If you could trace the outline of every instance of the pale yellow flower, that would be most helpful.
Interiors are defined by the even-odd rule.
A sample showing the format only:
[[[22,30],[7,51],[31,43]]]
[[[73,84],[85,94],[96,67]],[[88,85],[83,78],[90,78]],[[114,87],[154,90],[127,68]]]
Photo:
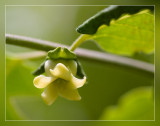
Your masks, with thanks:
[[[47,76],[42,75],[36,76],[33,82],[35,87],[40,88],[45,88],[44,92],[41,94],[42,98],[46,104],[51,105],[56,99],[58,95],[70,100],[80,100],[81,98],[81,97],[78,92],[77,88],[79,88],[83,86],[86,81],[86,79],[85,75],[83,79],[79,79],[75,77],[77,72],[77,63],[73,60],[68,60],[59,59],[57,60],[51,61],[53,60],[47,60],[45,63],[45,72]]]

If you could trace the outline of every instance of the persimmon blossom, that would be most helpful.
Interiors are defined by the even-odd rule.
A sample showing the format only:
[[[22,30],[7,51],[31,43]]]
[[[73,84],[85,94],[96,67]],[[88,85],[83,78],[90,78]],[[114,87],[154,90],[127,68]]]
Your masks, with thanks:
[[[41,94],[42,98],[47,105],[51,105],[56,99],[59,96],[61,96],[67,99],[72,100],[80,100],[81,98],[81,97],[78,92],[77,88],[78,88],[82,87],[85,83],[86,82],[86,78],[84,75],[83,79],[80,79],[75,77],[77,72],[77,64],[74,60],[70,60],[58,59],[56,60],[48,60],[46,61],[44,66],[45,68],[45,72],[47,76],[41,75],[35,77],[33,82],[35,87],[40,88],[45,88],[44,92]]]

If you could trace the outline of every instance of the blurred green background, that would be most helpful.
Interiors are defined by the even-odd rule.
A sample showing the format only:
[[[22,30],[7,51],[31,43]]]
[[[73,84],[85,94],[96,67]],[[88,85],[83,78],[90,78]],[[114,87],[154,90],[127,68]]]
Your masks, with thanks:
[[[80,102],[68,101],[59,97],[55,103],[49,107],[44,104],[40,96],[41,91],[35,88],[32,81],[34,77],[30,74],[44,59],[44,58],[32,60],[16,60],[11,57],[23,52],[31,52],[35,50],[7,45],[6,50],[7,57],[6,62],[6,100],[7,98],[6,107],[6,120],[19,120],[23,119],[32,120],[72,120],[82,120],[115,119],[139,119],[153,120],[153,107],[152,103],[153,97],[153,90],[149,87],[154,85],[154,77],[152,74],[137,70],[126,67],[119,66],[108,63],[97,62],[79,58],[88,77],[88,84],[78,90],[83,98]],[[16,34],[21,35],[39,38],[41,39],[48,40],[70,45],[79,34],[75,32],[76,27],[89,17],[93,15],[98,11],[106,7],[105,6],[87,7],[82,6],[70,7],[59,6],[57,7],[20,7],[6,7],[6,33]],[[113,106],[121,105],[121,102],[125,103],[128,95],[129,100],[133,95],[140,96],[136,99],[130,101],[129,108],[123,111],[123,107],[119,110],[114,112]],[[132,57],[152,63],[153,63],[153,55],[149,56],[139,55]],[[99,50],[94,43],[85,43],[80,47]],[[115,126],[120,123],[107,122],[108,125]],[[138,101],[143,101],[136,108],[135,105]],[[96,123],[90,122],[91,125],[101,125],[101,123]],[[111,113],[109,118],[107,114],[108,113],[113,109],[112,114]],[[128,110],[132,110],[132,113],[127,114]],[[65,124],[70,125],[75,123],[69,122]],[[123,126],[128,123],[120,122]],[[116,114],[120,112],[120,117]],[[145,123],[146,125],[150,125],[149,123]],[[113,114],[117,116],[111,116]],[[51,122],[45,122],[49,124]],[[80,124],[84,124],[82,121]],[[40,125],[42,123],[36,123]],[[110,111],[106,110],[110,109]]]
[[[105,63],[81,59],[80,60],[88,77],[88,85],[86,85],[82,88],[79,89],[82,99],[80,102],[76,102],[68,101],[64,99],[60,98],[51,106],[46,106],[41,99],[40,95],[40,91],[34,87],[32,83],[33,77],[31,73],[40,63],[44,58],[35,60],[37,61],[32,60],[18,61],[10,59],[9,55],[18,55],[19,53],[28,52],[34,51],[34,50],[17,47],[9,45],[6,45],[7,62],[6,73],[7,71],[6,80],[7,109],[6,119],[9,120],[23,119],[32,120],[94,120],[101,119],[101,116],[104,112],[107,107],[112,105],[116,105],[120,97],[125,93],[129,91],[134,88],[145,86],[152,86],[154,82],[154,77],[152,74],[126,67],[127,68],[109,63]],[[93,15],[100,10],[107,6],[31,6],[6,6],[6,33],[16,34],[21,35],[27,36],[58,42],[69,45],[71,45],[74,40],[78,35],[74,29],[86,19]],[[153,97],[151,92],[151,95],[147,98],[150,99],[148,105],[145,100],[145,97],[140,99],[140,100],[144,100],[144,103],[140,103],[147,106],[146,110],[140,111],[143,108],[137,105],[139,100],[133,102],[131,105],[127,105],[128,109],[132,109],[133,112],[131,112],[124,114],[127,108],[119,112],[118,113],[118,109],[113,118],[107,115],[102,119],[115,120],[153,120],[154,118]],[[88,48],[98,50],[98,47],[93,43],[89,42],[83,45],[84,48]],[[154,60],[149,55],[144,58],[151,60],[147,61],[153,63]],[[116,115],[121,113],[121,117],[116,117],[119,115]],[[133,97],[133,98],[137,96],[136,92]],[[147,93],[140,91],[144,94]],[[133,115],[131,114],[136,111]]]

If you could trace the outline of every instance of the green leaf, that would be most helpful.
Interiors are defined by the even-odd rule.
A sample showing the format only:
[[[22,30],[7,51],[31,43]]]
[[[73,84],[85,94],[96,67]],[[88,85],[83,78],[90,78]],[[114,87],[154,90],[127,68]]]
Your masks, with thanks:
[[[39,66],[38,70],[37,68],[34,72],[31,73],[36,76],[37,75],[39,75],[45,72],[44,66],[46,61],[46,60]]]
[[[130,56],[134,54],[134,53],[141,52],[148,54],[153,52],[154,50],[154,16],[147,11],[143,11],[139,13],[134,15],[126,15],[122,17],[118,20],[114,21],[112,21],[110,26],[102,25],[95,34],[88,37],[88,39],[96,41],[104,51],[116,54]]]
[[[120,99],[117,106],[111,106],[106,108],[100,119],[105,120],[153,120],[154,118],[154,105],[153,92],[153,88],[151,87],[142,87],[134,89],[127,93],[123,96]]]
[[[66,48],[57,47],[57,48],[48,52],[48,58],[52,60],[59,59],[76,59],[77,58],[75,54]]]
[[[110,25],[110,21],[113,19],[117,19],[121,16],[123,15],[121,14],[134,14],[140,11],[140,10],[147,9],[151,10],[152,11],[154,10],[154,6],[122,6],[112,5],[114,6],[109,6],[111,7],[106,8],[95,15],[87,20],[82,24],[79,27],[78,25],[77,32],[78,32],[82,34],[92,34],[96,33],[97,29],[103,24]]]

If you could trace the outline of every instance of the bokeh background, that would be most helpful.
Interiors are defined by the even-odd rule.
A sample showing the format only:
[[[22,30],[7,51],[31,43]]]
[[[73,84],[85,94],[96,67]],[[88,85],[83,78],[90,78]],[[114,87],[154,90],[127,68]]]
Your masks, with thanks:
[[[36,50],[6,45],[6,52],[7,56],[6,61],[6,100],[7,98],[6,107],[6,120],[19,120],[23,119],[36,120],[55,120],[59,119],[64,120],[94,120],[107,119],[105,112],[113,107],[110,106],[116,106],[119,104],[119,100],[123,98],[128,92],[133,92],[140,87],[147,87],[147,89],[154,84],[154,78],[152,74],[130,68],[116,65],[108,63],[96,62],[84,59],[79,59],[81,62],[86,73],[88,77],[88,84],[78,90],[83,98],[80,102],[69,101],[59,97],[55,103],[49,107],[45,105],[41,99],[40,94],[42,92],[34,87],[32,81],[34,77],[30,74],[44,59],[44,57],[38,59],[30,60],[23,60],[12,58],[20,53],[33,52]],[[78,6],[66,7],[62,6],[54,7],[56,6],[48,7],[37,7],[8,6],[6,9],[6,33],[16,34],[21,35],[39,38],[41,39],[53,41],[69,45],[80,35],[74,31],[76,27],[89,17],[93,15],[98,11],[106,7],[107,6],[96,6],[90,7]],[[151,63],[154,63],[153,55],[148,56],[142,55],[138,55],[131,57]],[[93,43],[89,42],[82,45],[81,47],[86,48],[92,49],[100,51],[100,49]],[[120,111],[121,118],[115,115],[114,119],[118,118],[123,120],[130,116],[126,111],[131,110],[130,109]],[[132,104],[131,107],[137,118],[137,114],[144,106],[140,106],[139,110]],[[146,119],[153,120],[153,113],[151,112],[152,115],[149,114],[142,118],[140,115],[138,119]],[[90,122],[87,124],[96,125],[103,125],[103,122]],[[107,124],[115,126],[120,123],[117,122],[113,123],[109,121]],[[152,125],[153,123],[138,122],[147,125]],[[129,124],[131,122],[121,122],[121,125]],[[137,119],[132,114],[130,118]],[[67,122],[68,125],[74,123],[70,122]],[[35,124],[41,124],[41,122]],[[85,122],[81,122],[82,125]],[[134,125],[137,122],[133,122]],[[151,94],[149,94],[150,99]],[[47,122],[51,124],[51,122]]]
[[[7,109],[6,119],[8,120],[12,119],[15,120],[19,118],[21,119],[36,120],[49,120],[47,119],[56,120],[95,120],[100,119],[102,114],[105,113],[105,109],[109,106],[116,105],[119,98],[125,93],[132,89],[144,86],[153,86],[154,82],[154,76],[153,74],[127,67],[116,65],[110,63],[106,63],[88,60],[89,59],[80,59],[81,62],[88,77],[88,84],[78,90],[83,98],[80,102],[73,102],[60,98],[51,106],[46,106],[41,99],[40,94],[40,90],[35,88],[33,85],[33,77],[30,73],[35,69],[36,69],[45,58],[34,60],[27,60],[20,59],[15,60],[14,56],[22,55],[24,53],[30,52],[31,57],[35,50],[8,45],[6,45],[6,54],[7,58],[6,65],[6,92],[7,102],[6,111]],[[100,10],[106,8],[106,6],[17,6],[6,6],[6,33],[15,34],[33,37],[57,42],[62,43],[67,45],[71,45],[74,40],[78,35],[74,29],[86,19],[90,17]],[[102,117],[103,119],[126,120],[154,120],[154,114],[153,112],[154,108],[152,104],[153,98],[147,105],[148,100],[141,104],[146,106],[147,111],[143,110],[144,112],[139,111],[144,108],[133,107],[138,105],[140,100],[134,101],[131,105],[127,105],[124,110],[120,110],[114,115],[108,115],[111,116],[117,116],[121,113],[121,117]],[[141,60],[146,60],[150,63],[154,62],[153,54],[147,55],[137,54]],[[89,48],[95,50],[99,50],[95,43],[91,42],[87,42],[81,47],[85,48]],[[127,108],[131,110],[130,113],[124,114]],[[133,97],[139,97],[135,93]],[[136,113],[132,115],[135,110]],[[143,95],[143,90],[141,91]],[[129,96],[128,100],[131,98]],[[134,57],[136,58],[136,54]]]

